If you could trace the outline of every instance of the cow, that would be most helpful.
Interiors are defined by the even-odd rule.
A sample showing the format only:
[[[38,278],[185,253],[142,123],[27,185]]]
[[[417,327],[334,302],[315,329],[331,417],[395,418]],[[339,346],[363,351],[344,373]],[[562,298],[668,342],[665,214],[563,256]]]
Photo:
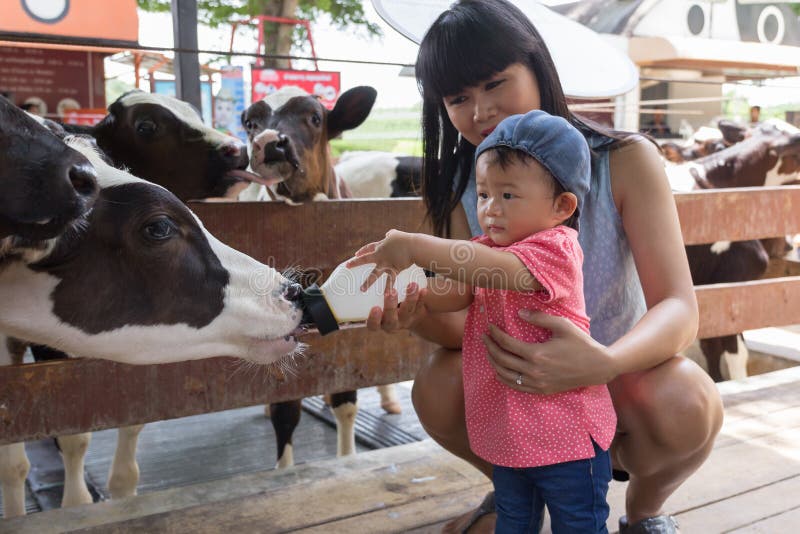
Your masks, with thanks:
[[[92,127],[66,125],[68,132],[92,135],[100,148],[117,166],[127,168],[133,175],[165,187],[183,201],[229,196],[241,189],[240,184],[259,179],[258,175],[247,172],[248,158],[246,145],[237,138],[222,133],[204,124],[197,110],[189,104],[169,96],[135,90],[124,94],[108,107],[108,116]]]
[[[97,173],[100,191],[94,208],[54,239],[36,242],[13,235],[0,265],[0,302],[16,305],[0,307],[0,332],[22,339],[40,342],[71,354],[134,364],[154,364],[228,355],[263,364],[282,365],[301,347],[294,337],[302,316],[297,301],[298,287],[271,268],[219,242],[205,230],[195,215],[168,190],[108,165],[86,139],[67,138],[67,146],[82,153]],[[24,482],[29,466],[22,444],[0,446],[0,480],[4,493],[4,516],[24,515]],[[88,433],[59,439],[65,459],[65,505],[92,501],[83,481],[82,459],[88,444]],[[133,453],[140,426],[120,430],[134,447],[116,451],[109,482],[113,497],[135,494],[138,470]],[[9,354],[0,347],[0,356]]]
[[[749,132],[742,141],[716,153],[679,165],[665,167],[674,190],[683,191],[698,189],[737,187],[753,187],[767,185],[781,185],[797,179],[797,174],[800,169],[800,133],[789,128],[782,128],[773,124],[765,124]],[[690,268],[695,285],[753,280],[762,276],[767,268],[770,256],[765,248],[765,241],[772,249],[778,241],[778,250],[786,250],[780,240],[751,240],[739,242],[722,241],[707,245],[692,245],[686,247]],[[747,353],[740,334],[718,338],[700,340],[700,348],[707,361],[709,373],[716,382],[723,379],[721,360],[727,361],[730,378],[742,378],[746,376]]]
[[[265,185],[251,184],[239,194],[240,200],[279,200],[290,204],[351,197],[350,191],[337,176],[333,168],[328,141],[345,131],[357,127],[367,118],[376,98],[376,91],[370,87],[361,86],[346,91],[340,95],[334,108],[329,111],[314,97],[297,87],[286,87],[251,105],[242,115],[242,124],[247,132],[250,146],[250,169],[260,175]],[[279,468],[294,465],[292,438],[293,432],[299,422],[301,411],[301,400],[270,404],[269,413],[276,434]],[[355,453],[354,422],[357,411],[357,398],[355,390],[330,395],[330,403],[337,422],[337,456]],[[395,410],[400,406],[394,398],[384,392],[382,404],[386,410]]]
[[[386,152],[374,151],[360,151],[356,152],[347,152],[341,155],[334,168],[337,175],[346,183],[354,198],[391,198],[419,196],[421,191],[421,178],[422,158]]]
[[[697,133],[691,145],[683,145],[670,140],[660,144],[663,156],[668,161],[675,163],[681,163],[692,160],[718,152],[741,141],[748,135],[747,128],[735,122],[725,119],[720,119],[717,124],[717,128],[702,127]]]
[[[8,237],[14,235],[30,239],[45,239],[54,237],[91,207],[97,192],[95,171],[83,155],[67,146],[41,124],[43,120],[30,116],[4,98],[0,96],[0,257],[9,242]]]

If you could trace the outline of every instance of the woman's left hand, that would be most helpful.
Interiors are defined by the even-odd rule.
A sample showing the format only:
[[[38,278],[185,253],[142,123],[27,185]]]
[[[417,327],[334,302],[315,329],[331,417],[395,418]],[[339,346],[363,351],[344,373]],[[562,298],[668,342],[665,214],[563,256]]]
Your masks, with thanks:
[[[482,338],[487,348],[488,358],[495,369],[498,380],[515,390],[541,394],[551,394],[586,386],[609,383],[616,375],[612,359],[606,347],[596,341],[566,318],[554,316],[541,312],[530,312],[523,310],[519,315],[530,323],[551,331],[553,335],[548,341],[540,343],[529,343],[515,339],[495,326],[490,324],[490,334]],[[522,384],[517,384],[520,377]]]

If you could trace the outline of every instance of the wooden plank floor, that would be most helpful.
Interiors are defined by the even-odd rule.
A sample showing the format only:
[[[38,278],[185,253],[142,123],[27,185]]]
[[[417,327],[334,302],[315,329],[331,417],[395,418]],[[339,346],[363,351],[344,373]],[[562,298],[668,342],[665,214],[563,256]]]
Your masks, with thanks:
[[[287,470],[243,474],[221,480],[155,492],[129,499],[67,509],[49,511],[0,523],[0,532],[34,533],[63,532],[235,532],[239,533],[260,532],[437,532],[443,522],[476,505],[490,485],[473,469],[428,440],[417,443],[367,452],[345,459],[313,462]],[[719,385],[726,404],[726,421],[709,461],[668,501],[667,509],[677,516],[684,533],[760,532],[793,533],[800,529],[800,368],[793,368]],[[623,509],[625,484],[613,482],[609,497],[613,509],[608,528],[616,532],[616,521]]]

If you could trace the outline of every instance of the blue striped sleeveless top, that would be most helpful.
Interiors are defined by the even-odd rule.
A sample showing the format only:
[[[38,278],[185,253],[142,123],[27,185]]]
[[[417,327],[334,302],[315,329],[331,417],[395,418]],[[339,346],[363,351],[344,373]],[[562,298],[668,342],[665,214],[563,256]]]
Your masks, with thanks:
[[[586,309],[591,321],[590,327],[592,338],[605,345],[609,345],[628,332],[646,311],[646,305],[631,251],[611,191],[609,163],[609,146],[614,140],[593,132],[584,132],[592,152],[592,173],[590,189],[584,202],[583,211],[580,215],[579,241],[584,253],[584,263],[583,268]],[[472,235],[482,235],[477,216],[477,197],[474,166],[461,201],[466,213]]]

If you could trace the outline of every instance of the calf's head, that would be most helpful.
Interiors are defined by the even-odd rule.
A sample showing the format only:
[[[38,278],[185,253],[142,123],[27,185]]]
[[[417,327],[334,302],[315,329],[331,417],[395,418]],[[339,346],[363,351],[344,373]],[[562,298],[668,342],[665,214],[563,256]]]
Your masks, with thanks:
[[[54,237],[63,231],[65,227],[91,207],[97,192],[95,171],[83,155],[67,146],[44,126],[0,96],[0,239],[13,235],[29,239],[44,239]]]
[[[132,91],[123,95],[109,107],[109,114],[89,132],[96,139],[99,146],[117,165],[126,167],[134,175],[166,187],[183,201],[224,196],[233,186],[254,176],[246,171],[248,160],[246,146],[238,139],[222,133],[204,124],[198,112],[189,104],[168,96],[137,91]]]
[[[338,189],[329,150],[329,140],[336,137],[344,131],[357,127],[366,119],[374,104],[377,93],[372,87],[360,86],[349,90],[340,95],[334,108],[329,111],[314,97],[295,87],[286,87],[251,105],[242,115],[242,123],[247,131],[251,146],[250,166],[253,171],[261,176],[266,184],[274,187],[277,193],[296,202],[312,200],[323,195],[329,198],[338,198],[342,196]]]
[[[101,190],[94,209],[66,233],[40,246],[18,245],[0,268],[0,302],[15,302],[15,306],[0,307],[0,330],[8,335],[45,344],[77,356],[101,358],[130,363],[160,363],[223,355],[240,357],[261,363],[273,363],[296,349],[297,343],[291,336],[302,315],[290,299],[295,288],[276,271],[224,245],[208,233],[193,213],[168,190],[106,165],[91,147],[78,138],[68,138],[69,145],[83,152],[98,173]]]

